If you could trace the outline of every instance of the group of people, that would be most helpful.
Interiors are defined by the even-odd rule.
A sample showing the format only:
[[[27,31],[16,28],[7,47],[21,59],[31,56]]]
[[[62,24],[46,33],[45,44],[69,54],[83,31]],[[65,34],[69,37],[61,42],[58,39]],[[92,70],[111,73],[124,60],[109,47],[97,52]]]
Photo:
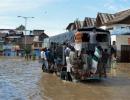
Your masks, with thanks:
[[[54,58],[53,54],[50,49],[46,48],[42,48],[41,53],[42,66],[42,70],[45,72],[49,72],[53,71]]]
[[[60,77],[63,81],[64,80],[72,81],[71,71],[72,67],[72,64],[69,62],[73,62],[74,50],[75,50],[74,47],[72,47],[66,46],[63,52],[64,52],[64,56],[65,60],[64,58],[65,62],[64,60],[65,64],[63,64],[65,65],[61,64],[61,59],[57,56],[58,54],[54,51],[56,50],[52,51],[52,50],[47,48],[43,48],[41,51],[41,59],[43,64],[42,65],[42,70],[45,72],[51,72],[51,73],[55,72],[56,74],[59,73],[60,73]]]
[[[110,56],[107,50],[107,49],[102,50],[101,46],[99,46],[95,47],[95,51],[94,52],[90,51],[88,51],[84,49],[81,50],[81,53],[79,53],[79,52],[75,50],[75,48],[71,46],[67,46],[65,50],[66,64],[66,66],[64,66],[61,74],[61,78],[64,80],[65,79],[69,81],[71,81],[77,79],[85,79],[85,77],[89,77],[96,74],[98,72],[100,77],[102,77],[102,75],[105,77],[107,77],[106,72],[107,63]]]
[[[57,54],[53,51],[51,49],[47,49],[47,48],[42,49],[41,54],[41,58],[43,62],[43,63],[42,67],[43,71],[50,72],[55,72],[59,71],[60,75],[60,78],[63,80],[72,81],[77,79],[77,77],[80,78],[79,77],[84,79],[84,77],[88,76],[88,77],[97,73],[98,72],[100,77],[102,77],[103,74],[105,78],[106,77],[107,77],[106,73],[106,69],[109,57],[113,57],[113,54],[112,56],[109,54],[107,49],[102,49],[102,47],[101,46],[97,46],[95,47],[95,51],[88,51],[84,49],[83,48],[79,55],[79,53],[80,52],[76,51],[74,47],[69,45],[66,45],[64,51],[65,64],[64,65],[60,64],[60,59],[58,64],[57,62],[58,62]],[[77,74],[77,76],[75,75]]]

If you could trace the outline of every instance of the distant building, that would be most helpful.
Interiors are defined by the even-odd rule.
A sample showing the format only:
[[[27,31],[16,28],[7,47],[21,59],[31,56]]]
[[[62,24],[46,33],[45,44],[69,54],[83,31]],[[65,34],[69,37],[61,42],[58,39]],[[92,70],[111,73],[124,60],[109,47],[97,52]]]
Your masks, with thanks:
[[[7,56],[17,56],[20,51],[21,47],[20,49],[21,39],[23,37],[23,33],[21,33],[16,30],[9,30],[9,33],[6,35],[5,40],[4,51],[4,55]]]
[[[44,30],[33,30],[33,32],[32,32],[34,36],[32,47],[33,50],[35,55],[38,57],[40,56],[40,52],[42,47],[42,45],[44,38],[50,37],[46,34],[45,34]]]
[[[44,39],[45,38],[49,36],[45,34],[44,31],[45,30],[38,30],[28,31],[30,30],[26,31],[31,33],[27,35],[27,33],[25,36],[24,31],[25,30],[13,29],[0,29],[0,55],[11,56],[18,56],[20,52],[21,53],[24,55],[25,51],[24,51],[26,47],[26,49],[30,49],[31,51],[33,50],[36,56],[39,56],[40,54],[40,50],[42,47],[42,43]]]

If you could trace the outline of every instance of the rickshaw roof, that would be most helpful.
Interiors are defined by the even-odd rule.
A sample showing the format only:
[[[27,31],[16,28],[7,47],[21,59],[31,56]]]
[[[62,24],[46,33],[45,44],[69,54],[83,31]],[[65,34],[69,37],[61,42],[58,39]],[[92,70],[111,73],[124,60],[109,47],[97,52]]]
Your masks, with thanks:
[[[97,32],[103,32],[110,33],[108,32],[110,31],[106,30],[100,28],[94,27],[86,27],[78,29],[78,31],[89,31],[90,32],[94,30]]]

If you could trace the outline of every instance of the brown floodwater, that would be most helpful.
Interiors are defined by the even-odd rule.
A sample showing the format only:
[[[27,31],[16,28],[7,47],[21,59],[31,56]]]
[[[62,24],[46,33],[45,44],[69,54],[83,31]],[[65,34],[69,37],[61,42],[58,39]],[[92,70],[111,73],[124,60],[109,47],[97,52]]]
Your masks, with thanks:
[[[42,73],[42,76],[40,82],[40,87],[42,96],[44,100],[130,100],[130,64],[126,64],[122,63],[123,64],[117,64],[116,68],[111,70],[109,74],[108,72],[108,77],[105,79],[100,80],[102,81],[85,81],[76,83],[63,81],[58,77],[54,74]]]
[[[41,69],[41,64],[38,60],[34,61],[31,60],[27,61],[22,58],[6,57],[2,57],[4,58],[0,58],[0,100],[130,100],[130,64],[127,64],[123,63],[117,64],[116,68],[111,70],[106,79],[102,79],[101,81],[85,81],[76,83],[63,81],[58,77],[54,74],[43,73]]]

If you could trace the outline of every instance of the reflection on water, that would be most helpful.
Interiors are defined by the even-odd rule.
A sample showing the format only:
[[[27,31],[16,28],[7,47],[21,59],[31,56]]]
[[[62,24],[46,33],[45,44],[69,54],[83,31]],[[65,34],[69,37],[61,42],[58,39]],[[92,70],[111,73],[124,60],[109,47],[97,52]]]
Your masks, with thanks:
[[[43,73],[43,75],[40,82],[40,86],[42,91],[43,91],[44,95],[44,99],[47,100],[130,100],[130,94],[129,96],[130,86],[130,78],[125,76],[129,75],[125,73],[120,70],[119,72],[119,70],[120,66],[118,64],[116,69],[112,69],[114,70],[113,73],[114,73],[113,76],[109,76],[101,81],[83,81],[85,82],[76,83],[66,82],[59,79],[60,78],[52,74]],[[109,75],[111,75],[110,73]]]
[[[24,96],[19,92],[20,91],[16,89],[15,86],[8,81],[0,80],[0,100],[25,100]]]
[[[39,63],[30,61],[28,62],[26,62],[21,59],[10,59],[2,60],[1,58],[0,63],[0,100],[42,100],[40,96],[40,92],[37,84],[40,78],[41,70],[40,66],[39,68]]]

